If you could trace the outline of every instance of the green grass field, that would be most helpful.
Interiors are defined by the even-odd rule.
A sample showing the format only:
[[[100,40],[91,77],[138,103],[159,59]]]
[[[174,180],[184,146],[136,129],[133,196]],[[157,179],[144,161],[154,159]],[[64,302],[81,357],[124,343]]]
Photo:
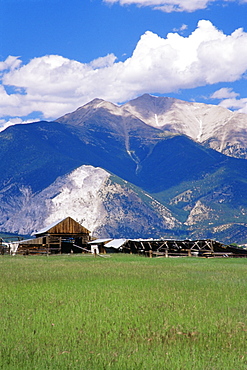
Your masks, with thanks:
[[[247,259],[149,258],[120,254],[107,258],[96,258],[84,255],[40,256],[0,256],[0,305],[1,309],[0,346],[1,354],[0,369],[122,369],[155,369],[199,369],[239,370],[247,368]]]

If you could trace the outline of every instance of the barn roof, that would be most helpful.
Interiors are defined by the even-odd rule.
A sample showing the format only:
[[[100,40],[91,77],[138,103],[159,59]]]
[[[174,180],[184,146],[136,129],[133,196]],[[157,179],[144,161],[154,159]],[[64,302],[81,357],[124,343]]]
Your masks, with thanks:
[[[106,244],[105,243],[105,248],[113,248],[118,249],[125,244],[128,240],[129,239],[113,239],[113,240]]]
[[[64,220],[65,219],[61,219],[61,220],[54,222],[43,228],[38,231],[35,232],[31,235],[37,235],[46,233],[52,228]]]
[[[109,238],[107,239],[98,239],[88,242],[88,244],[93,244],[91,245],[96,244],[102,244],[102,243],[104,244],[109,242],[113,239]]]
[[[76,221],[70,217],[68,217],[61,220],[59,220],[34,233],[37,236],[50,233],[59,234],[78,234],[82,233],[85,234],[89,234],[90,232],[89,230],[84,227]]]

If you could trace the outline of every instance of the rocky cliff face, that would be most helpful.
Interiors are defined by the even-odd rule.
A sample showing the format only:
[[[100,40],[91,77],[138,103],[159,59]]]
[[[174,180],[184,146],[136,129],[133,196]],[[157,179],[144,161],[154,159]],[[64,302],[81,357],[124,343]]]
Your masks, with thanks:
[[[81,166],[67,175],[59,177],[54,183],[37,194],[32,193],[31,188],[22,186],[19,190],[19,194],[8,198],[6,202],[2,201],[1,206],[3,211],[0,220],[1,228],[13,233],[30,234],[48,225],[69,215],[90,230],[95,237],[113,237],[117,236],[134,237],[149,237],[155,233],[159,238],[167,228],[173,234],[172,229],[177,227],[179,223],[167,208],[140,190],[134,189],[131,185],[112,176],[106,171],[100,168],[95,168],[91,166]]]

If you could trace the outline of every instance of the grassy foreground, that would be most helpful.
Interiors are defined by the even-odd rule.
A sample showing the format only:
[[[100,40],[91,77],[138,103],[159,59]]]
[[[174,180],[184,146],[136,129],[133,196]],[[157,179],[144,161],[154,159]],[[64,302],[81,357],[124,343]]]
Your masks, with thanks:
[[[114,255],[110,258],[95,258],[83,255],[41,257],[5,256],[0,257],[0,300],[1,314],[0,337],[0,369],[121,369],[155,369],[203,369],[236,370],[247,369],[247,259],[149,258],[127,255]]]

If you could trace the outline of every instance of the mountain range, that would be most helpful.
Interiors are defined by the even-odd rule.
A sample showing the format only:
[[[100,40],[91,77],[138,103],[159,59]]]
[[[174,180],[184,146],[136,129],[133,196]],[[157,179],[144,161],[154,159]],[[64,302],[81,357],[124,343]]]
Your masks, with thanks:
[[[70,216],[79,221],[97,237],[116,237],[137,238],[141,237],[188,238],[213,238],[226,243],[247,243],[247,115],[229,111],[221,107],[199,103],[191,103],[167,97],[156,97],[145,94],[138,98],[119,106],[100,99],[96,99],[53,122],[37,122],[29,124],[12,126],[0,133],[0,230],[24,234],[31,233],[59,219]]]

